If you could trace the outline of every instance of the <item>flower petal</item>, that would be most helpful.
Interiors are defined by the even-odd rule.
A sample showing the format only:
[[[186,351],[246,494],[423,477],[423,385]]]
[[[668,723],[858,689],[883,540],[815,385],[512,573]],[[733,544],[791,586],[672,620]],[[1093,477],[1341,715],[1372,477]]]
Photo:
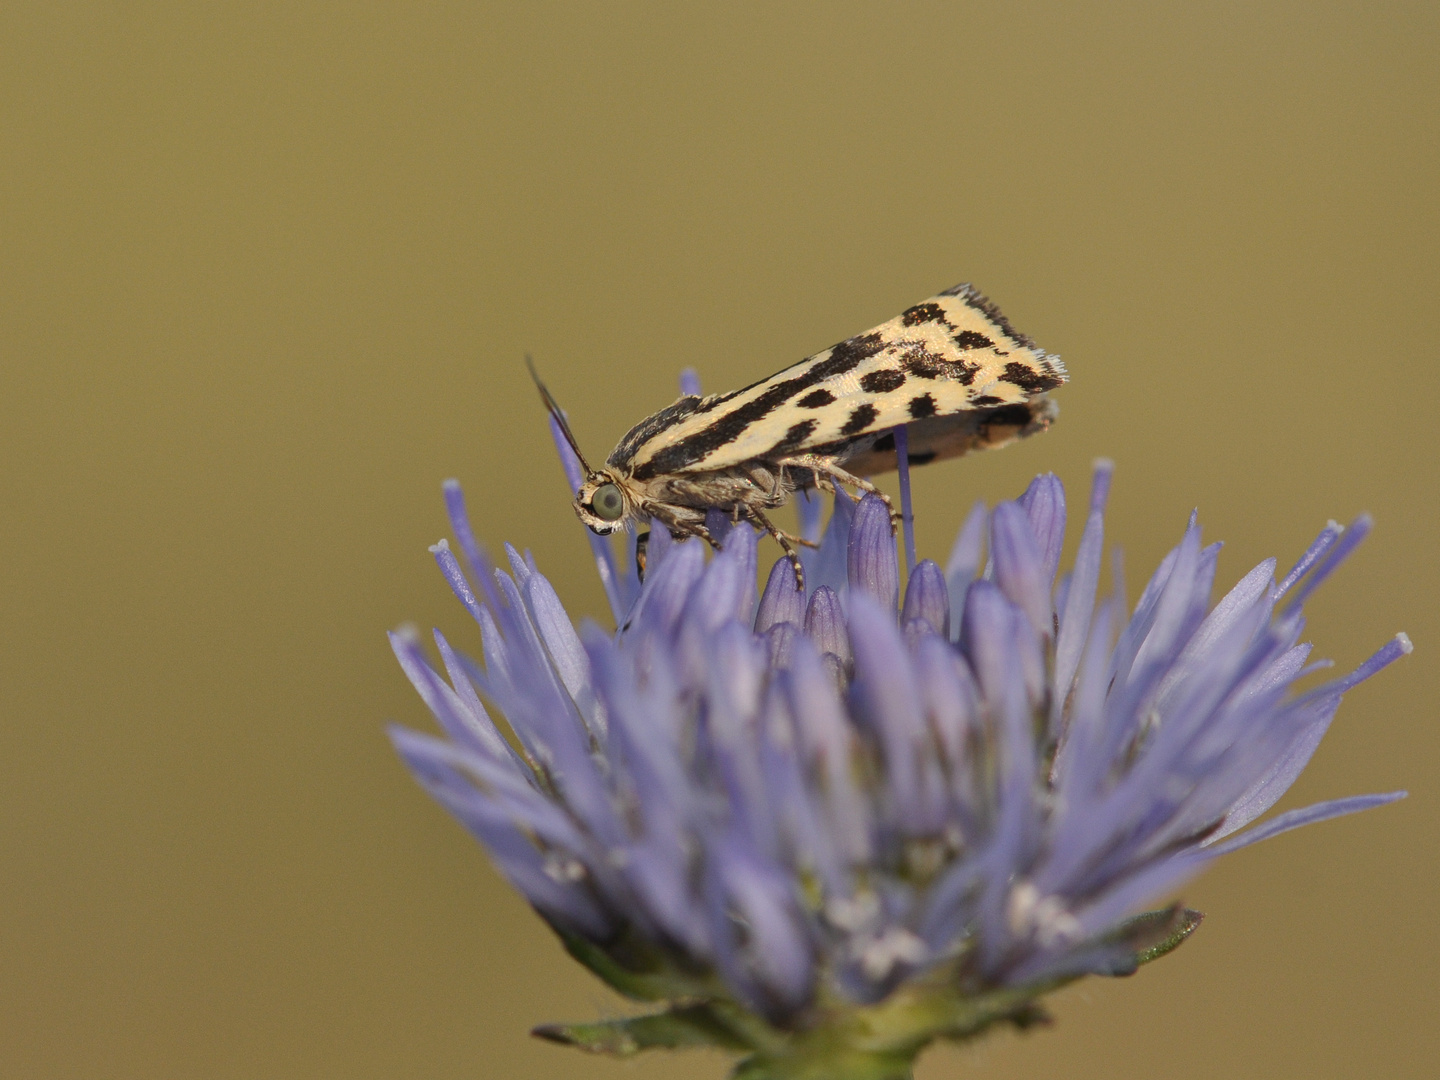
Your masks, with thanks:
[[[890,609],[881,606],[867,592],[857,591],[850,596],[850,636],[855,658],[855,678],[851,692],[858,714],[878,741],[897,829],[920,836],[937,830],[939,823],[932,815],[942,803],[939,792],[925,790],[920,764],[928,749],[928,734],[920,709],[914,674],[905,647]]]
[[[907,623],[917,619],[924,620],[933,631],[945,637],[949,637],[949,613],[947,584],[940,568],[933,560],[923,560],[915,569],[908,581],[902,613],[902,622]]]
[[[963,610],[965,592],[978,573],[983,559],[985,542],[988,533],[989,515],[984,502],[977,502],[973,506],[956,538],[946,564],[945,571],[950,611],[957,613]],[[958,637],[959,629],[959,618],[954,619],[953,636]]]
[[[1216,855],[1226,854],[1306,825],[1387,804],[1406,797],[1408,793],[1403,790],[1389,793],[1348,797],[1320,803],[1281,814],[1266,823],[1216,846],[1213,850]]]
[[[1060,561],[1064,540],[1066,517],[1064,487],[1053,473],[1045,473],[1035,478],[1018,501],[1028,517],[1041,556],[1043,571],[1043,580],[1047,586],[1053,585]]]
[[[813,561],[805,563],[807,588],[812,591],[827,586],[837,593],[843,593],[847,588],[848,554],[851,525],[855,512],[855,505],[848,495],[837,491],[832,500],[832,512],[818,550],[814,552]]]
[[[790,623],[800,626],[804,624],[805,608],[805,592],[798,588],[794,569],[790,559],[783,557],[773,565],[757,610],[754,626],[756,634],[764,634],[774,626],[783,623]]]
[[[862,590],[893,610],[897,604],[899,593],[899,571],[889,509],[876,495],[867,494],[860,502],[851,527],[848,549],[848,579],[851,591]]]
[[[812,595],[805,617],[805,632],[822,654],[833,654],[843,663],[848,664],[852,657],[850,641],[843,610],[838,595],[828,587],[822,586]]]
[[[1053,635],[1053,613],[1044,556],[1038,544],[1025,511],[1016,503],[1002,503],[996,507],[992,517],[992,556],[994,560],[994,577],[1002,592],[1025,612],[1037,634],[1047,638]]]

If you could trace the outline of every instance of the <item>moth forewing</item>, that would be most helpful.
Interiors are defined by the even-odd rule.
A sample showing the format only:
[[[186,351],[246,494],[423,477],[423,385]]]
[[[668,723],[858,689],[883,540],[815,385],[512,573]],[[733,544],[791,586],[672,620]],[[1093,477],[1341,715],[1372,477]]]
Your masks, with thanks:
[[[991,303],[969,285],[961,285],[915,306],[890,321],[814,355],[762,381],[735,392],[698,399],[684,398],[633,429],[608,460],[640,480],[671,473],[712,471],[759,459],[775,461],[789,455],[845,445],[848,440],[930,417],[1022,403],[1065,382],[1064,365],[1015,330]]]
[[[1045,393],[1067,381],[1063,365],[1013,328],[996,307],[970,285],[959,285],[908,309],[896,318],[738,391],[702,397],[687,395],[630,429],[600,469],[590,469],[574,500],[577,513],[594,532],[610,533],[638,518],[653,518],[677,536],[709,536],[703,522],[708,509],[721,509],[763,527],[780,542],[804,580],[792,537],[772,525],[764,512],[783,504],[797,487],[853,488],[882,495],[863,476],[895,467],[894,428],[907,425],[910,463],[916,464],[998,446],[1047,428],[1057,411]],[[542,397],[583,462],[557,405],[542,385]]]

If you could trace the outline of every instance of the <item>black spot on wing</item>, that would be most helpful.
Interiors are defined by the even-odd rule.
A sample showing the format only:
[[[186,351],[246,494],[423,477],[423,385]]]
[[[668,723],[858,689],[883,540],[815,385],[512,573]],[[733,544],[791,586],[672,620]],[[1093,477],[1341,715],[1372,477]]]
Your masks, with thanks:
[[[906,326],[912,326],[931,321],[946,321],[944,312],[940,305],[932,301],[913,306],[902,313],[902,323]]]
[[[808,384],[850,371],[860,363],[885,349],[885,342],[880,334],[871,332],[848,339],[834,346],[825,360],[817,363],[806,374]]]
[[[911,417],[918,420],[935,415],[937,408],[934,397],[927,392],[914,398],[908,403],[908,410]]]
[[[962,350],[969,350],[979,348],[989,349],[994,348],[995,344],[990,338],[976,331],[966,330],[952,336],[957,347]]]
[[[1007,381],[1030,394],[1041,393],[1058,387],[1063,382],[1057,375],[1038,371],[1026,365],[1012,362],[1005,366],[1003,378]]]
[[[980,365],[931,351],[922,342],[907,343],[898,359],[903,370],[922,379],[945,379],[969,386],[980,370]]]
[[[849,339],[834,346],[825,357],[810,364],[794,376],[774,383],[754,398],[721,414],[705,428],[672,445],[661,448],[653,457],[636,468],[632,475],[641,482],[661,475],[684,470],[720,448],[736,440],[751,426],[797,394],[825,380],[852,370],[865,360],[884,349],[885,344],[880,335],[872,332]]]
[[[899,388],[906,380],[906,375],[903,371],[887,368],[866,373],[859,381],[862,389],[868,392],[877,394],[886,393]]]
[[[806,408],[818,408],[834,403],[835,397],[828,389],[820,388],[811,392],[798,400],[797,405]]]
[[[988,407],[1003,404],[1003,399],[989,395],[982,395],[972,399],[971,404],[974,407]]]
[[[878,409],[872,404],[862,404],[854,408],[840,432],[842,436],[854,435],[864,430],[874,422],[878,415]]]
[[[767,456],[781,456],[792,452],[802,446],[813,433],[818,425],[818,420],[812,418],[792,425],[787,431],[783,439],[772,448]]]

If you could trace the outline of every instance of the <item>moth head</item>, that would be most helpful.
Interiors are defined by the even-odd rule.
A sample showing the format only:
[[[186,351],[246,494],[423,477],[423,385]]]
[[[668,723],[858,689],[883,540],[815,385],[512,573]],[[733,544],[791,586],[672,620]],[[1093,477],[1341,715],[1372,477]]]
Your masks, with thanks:
[[[629,515],[633,512],[634,501],[626,492],[624,484],[616,474],[607,469],[592,470],[585,458],[563,412],[554,398],[539,378],[531,358],[527,354],[526,363],[548,412],[586,474],[586,479],[577,492],[574,504],[578,516],[585,525],[598,535],[607,535],[620,529]]]
[[[623,527],[625,521],[633,512],[633,501],[621,479],[607,468],[591,472],[577,492],[574,503],[577,515],[586,526],[599,535],[608,535]]]

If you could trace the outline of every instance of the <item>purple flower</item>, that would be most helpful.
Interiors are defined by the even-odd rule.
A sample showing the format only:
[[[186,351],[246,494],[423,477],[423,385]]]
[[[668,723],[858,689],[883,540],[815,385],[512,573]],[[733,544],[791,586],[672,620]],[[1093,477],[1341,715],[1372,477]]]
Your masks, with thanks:
[[[1369,518],[1327,528],[1278,582],[1270,559],[1211,604],[1219,544],[1203,546],[1194,516],[1130,611],[1120,582],[1100,591],[1109,463],[1097,465],[1074,566],[1056,579],[1066,522],[1065,490],[1052,474],[1038,477],[1018,500],[972,513],[946,566],[917,564],[903,591],[888,511],[878,499],[839,500],[817,550],[805,552],[807,592],[798,592],[790,563],[777,560],[757,601],[757,536],[747,525],[729,528],[718,555],[654,531],[643,586],[629,558],[618,564],[606,540],[590,538],[619,631],[573,624],[532,560],[507,547],[508,572],[497,570],[474,539],[457,485],[445,486],[459,556],[443,541],[432,550],[450,586],[480,626],[483,662],[463,657],[436,631],[442,676],[410,634],[391,635],[401,665],[444,730],[443,738],[394,727],[394,744],[424,786],[480,839],[496,864],[582,961],[627,995],[671,1004],[649,1018],[539,1029],[540,1035],[602,1051],[711,1043],[749,1054],[737,1076],[796,1077],[821,1062],[834,1076],[901,1077],[930,1038],[969,1036],[996,1020],[1035,1021],[1038,995],[1082,974],[1126,974],[1181,942],[1200,917],[1177,906],[1131,918],[1225,853],[1296,827],[1401,798],[1402,792],[1325,801],[1254,824],[1292,785],[1329,725],[1343,693],[1411,649],[1402,633],[1347,676],[1313,685],[1301,605],[1370,530]],[[801,497],[802,529],[818,536],[819,500]],[[579,472],[560,441],[573,485]]]

